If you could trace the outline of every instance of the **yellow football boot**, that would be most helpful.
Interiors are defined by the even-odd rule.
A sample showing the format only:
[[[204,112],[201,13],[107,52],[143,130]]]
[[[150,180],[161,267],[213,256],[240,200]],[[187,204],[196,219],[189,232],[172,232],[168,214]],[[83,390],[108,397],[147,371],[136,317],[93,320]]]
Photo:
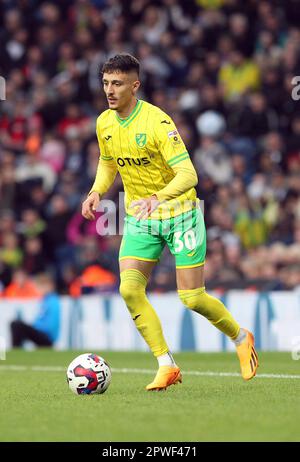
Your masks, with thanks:
[[[252,333],[244,329],[246,332],[246,337],[241,344],[237,346],[237,354],[239,358],[240,362],[241,369],[241,373],[244,380],[249,380],[255,376],[258,365],[258,356],[256,351],[254,347],[254,337]]]
[[[182,383],[182,376],[180,370],[176,365],[176,367],[168,366],[161,366],[158,370],[153,382],[152,382],[146,386],[146,390],[151,391],[158,391],[165,390],[169,386],[173,384]]]

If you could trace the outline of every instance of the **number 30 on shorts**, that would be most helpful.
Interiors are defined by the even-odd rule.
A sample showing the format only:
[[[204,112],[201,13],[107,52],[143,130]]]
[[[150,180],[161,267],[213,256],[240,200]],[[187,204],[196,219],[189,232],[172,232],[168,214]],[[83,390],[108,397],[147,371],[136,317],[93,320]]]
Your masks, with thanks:
[[[195,233],[193,229],[186,231],[183,235],[181,231],[179,231],[174,233],[174,239],[173,243],[174,247],[174,251],[179,254],[183,249],[184,247],[189,250],[191,251],[195,249],[196,245],[196,240]]]

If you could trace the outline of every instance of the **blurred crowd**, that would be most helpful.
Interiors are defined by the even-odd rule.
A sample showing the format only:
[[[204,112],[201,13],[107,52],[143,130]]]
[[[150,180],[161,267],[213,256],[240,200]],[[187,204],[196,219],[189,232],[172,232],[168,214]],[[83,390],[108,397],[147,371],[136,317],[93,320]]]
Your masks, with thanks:
[[[300,101],[294,77],[300,74],[300,2],[296,0],[160,0],[63,0],[59,2],[32,0],[7,0],[0,3],[0,75],[6,78],[6,99],[0,103],[0,294],[13,297],[23,287],[35,292],[34,277],[47,270],[55,276],[59,292],[76,296],[94,290],[118,290],[118,253],[121,236],[99,236],[95,222],[86,222],[81,215],[81,205],[94,179],[99,156],[99,150],[95,134],[95,119],[107,106],[101,86],[100,68],[107,59],[119,52],[130,52],[140,60],[142,87],[139,97],[159,106],[174,118],[199,175],[198,194],[204,205],[208,239],[206,266],[206,287],[219,289],[238,288],[265,290],[293,289],[300,286]],[[166,250],[150,281],[150,290],[163,292],[175,288],[174,258]],[[118,177],[107,197],[118,202],[118,194],[123,188]]]

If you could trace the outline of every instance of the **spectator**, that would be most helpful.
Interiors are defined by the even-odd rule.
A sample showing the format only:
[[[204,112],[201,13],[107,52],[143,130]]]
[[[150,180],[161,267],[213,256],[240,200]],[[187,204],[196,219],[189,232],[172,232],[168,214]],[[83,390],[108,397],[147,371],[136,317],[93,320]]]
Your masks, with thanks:
[[[245,195],[240,198],[239,207],[235,218],[234,229],[240,238],[242,243],[245,248],[251,248],[266,243],[272,226],[273,225],[272,218],[269,218],[267,206],[263,207],[258,201],[250,201],[248,197]]]
[[[42,236],[46,229],[46,224],[44,220],[40,218],[38,212],[34,209],[28,208],[22,212],[21,217],[21,222],[18,230],[20,234],[24,237],[29,237]]]
[[[47,251],[52,258],[56,251],[63,247],[67,243],[66,230],[71,217],[71,212],[66,201],[62,195],[56,194],[51,198],[50,205],[48,213],[48,224],[46,234]]]
[[[24,158],[21,164],[17,167],[16,174],[16,178],[17,182],[21,185],[24,192],[25,192],[27,188],[30,188],[30,185],[36,184],[40,181],[42,181],[42,185],[46,192],[52,192],[56,181],[56,175],[52,169],[44,162],[40,161],[36,154],[27,154]]]
[[[17,234],[13,233],[7,233],[7,232],[2,235],[2,240],[0,250],[0,261],[1,261],[10,268],[16,268],[21,265],[23,258],[23,253],[19,245],[19,240]]]
[[[268,108],[265,96],[260,92],[256,92],[249,95],[249,104],[245,107],[243,109],[239,116],[238,126],[235,131],[241,135],[257,138],[262,136],[271,131],[277,129],[279,124],[279,120],[275,111]]]
[[[255,62],[246,58],[240,50],[234,49],[230,54],[228,63],[223,65],[220,70],[219,76],[220,90],[224,96],[225,100],[233,102],[238,101],[246,92],[258,89],[260,84],[260,74],[259,69]]]
[[[56,296],[53,278],[46,274],[42,274],[37,279],[37,285],[42,297],[40,303],[40,307],[38,315],[32,325],[27,324],[20,320],[12,321],[11,326],[12,344],[14,348],[21,347],[25,341],[29,340],[36,344],[39,347],[52,347],[58,337],[60,326],[60,302],[57,294]]]
[[[35,275],[43,272],[47,270],[48,263],[45,254],[43,250],[43,245],[41,239],[37,237],[30,237],[25,240],[24,245],[24,252],[23,267],[27,272],[27,273],[31,275]]]
[[[29,276],[27,272],[23,268],[18,268],[13,272],[12,279],[11,283],[7,286],[3,292],[2,296],[6,298],[21,299],[32,299],[40,297],[40,292],[37,287],[37,286]]]
[[[82,274],[71,283],[70,287],[69,292],[72,297],[78,297],[83,294],[94,293],[105,291],[109,291],[116,290],[117,277],[114,274],[98,265],[91,265],[86,267]]]
[[[232,177],[232,166],[228,155],[225,149],[221,144],[210,137],[203,137],[199,148],[195,152],[195,156],[194,161],[197,172],[201,176],[205,174],[209,176],[215,183],[220,185],[229,182]]]

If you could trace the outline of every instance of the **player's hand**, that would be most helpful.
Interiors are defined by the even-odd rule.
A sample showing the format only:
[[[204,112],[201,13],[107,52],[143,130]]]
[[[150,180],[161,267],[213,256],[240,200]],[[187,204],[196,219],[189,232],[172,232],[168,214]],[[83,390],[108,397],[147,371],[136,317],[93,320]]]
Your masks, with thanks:
[[[96,192],[92,192],[83,203],[82,206],[82,213],[83,217],[89,220],[93,220],[95,219],[95,215],[94,213],[97,209],[99,205],[100,201],[100,197],[98,193]]]
[[[155,194],[148,198],[143,198],[135,201],[131,201],[130,208],[138,207],[134,213],[134,217],[135,216],[139,222],[139,220],[148,218],[151,213],[158,207],[160,203],[158,200],[156,195]]]

